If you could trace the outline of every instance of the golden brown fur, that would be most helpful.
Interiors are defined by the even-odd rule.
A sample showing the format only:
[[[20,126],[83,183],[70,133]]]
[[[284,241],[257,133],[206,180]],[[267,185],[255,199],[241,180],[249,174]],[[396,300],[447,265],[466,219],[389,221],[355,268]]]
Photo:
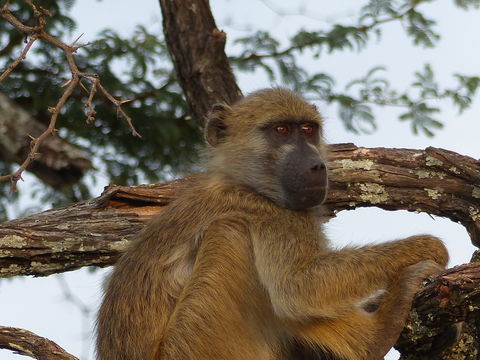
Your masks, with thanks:
[[[315,108],[287,90],[273,89],[255,93],[232,107],[219,107],[213,111],[206,129],[206,139],[214,146],[207,171],[175,201],[153,219],[118,262],[108,284],[98,319],[98,357],[102,360],[157,360],[161,359],[218,360],[277,360],[332,357],[351,360],[381,359],[398,337],[414,294],[422,279],[446,265],[448,256],[442,242],[430,236],[419,236],[384,244],[332,251],[323,233],[317,206],[310,207],[309,199],[289,201],[286,188],[298,188],[282,175],[291,174],[294,161],[285,160],[292,149],[299,148],[324,162],[327,153],[321,137],[321,120]],[[286,118],[291,131],[298,129],[296,123],[313,122],[319,125],[319,133],[304,147],[304,132],[283,145],[276,139]],[[327,185],[320,177],[313,179],[319,188]]]

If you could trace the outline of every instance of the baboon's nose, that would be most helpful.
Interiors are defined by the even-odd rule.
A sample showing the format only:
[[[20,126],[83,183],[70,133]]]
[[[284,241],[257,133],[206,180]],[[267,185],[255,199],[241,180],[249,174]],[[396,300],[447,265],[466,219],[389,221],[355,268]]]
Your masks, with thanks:
[[[324,163],[319,163],[321,164],[317,164],[312,167],[311,167],[310,171],[315,173],[316,172],[321,172],[326,170],[326,167]]]

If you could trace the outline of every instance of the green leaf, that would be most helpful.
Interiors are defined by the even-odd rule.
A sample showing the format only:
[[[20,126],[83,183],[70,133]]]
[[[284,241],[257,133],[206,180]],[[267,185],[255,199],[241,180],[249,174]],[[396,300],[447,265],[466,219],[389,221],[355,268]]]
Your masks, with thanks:
[[[454,0],[454,4],[459,7],[465,10],[468,10],[470,7],[475,8],[479,8],[480,6],[480,0]]]
[[[433,30],[434,26],[436,25],[436,21],[431,19],[427,19],[424,15],[417,11],[412,7],[407,13],[407,32],[413,39],[415,45],[420,45],[426,48],[433,47],[438,40],[440,39],[440,35]]]

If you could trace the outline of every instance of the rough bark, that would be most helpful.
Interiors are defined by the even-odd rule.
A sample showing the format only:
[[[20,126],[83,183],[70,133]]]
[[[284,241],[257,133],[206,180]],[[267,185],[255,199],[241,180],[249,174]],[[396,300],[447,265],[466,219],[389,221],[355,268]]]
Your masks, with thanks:
[[[401,360],[425,360],[429,359],[444,360],[475,360],[479,358],[480,342],[480,335],[478,328],[480,321],[480,263],[469,263],[450,269],[445,273],[431,281],[418,293],[414,301],[409,321],[396,345],[401,354]],[[447,348],[452,342],[457,344],[451,348]]]
[[[53,273],[76,269],[86,265],[107,266],[113,264],[130,239],[142,228],[147,220],[171,201],[182,186],[188,186],[189,178],[167,183],[129,187],[109,186],[99,198],[3,223],[0,227],[0,276],[30,275],[43,276]],[[421,211],[451,219],[466,226],[474,244],[479,245],[480,207],[480,189],[476,184],[480,184],[480,161],[441,149],[429,148],[422,150],[371,148],[359,148],[352,144],[332,145],[329,164],[331,188],[326,204],[332,216],[337,211],[359,207],[374,206],[389,210]]]
[[[44,141],[40,149],[40,153],[37,159],[31,165],[28,170],[45,183],[50,185],[55,188],[59,188],[76,183],[84,174],[88,170],[92,168],[92,164],[85,152],[58,136],[51,136]],[[42,133],[46,129],[45,125],[39,122],[24,110],[4,95],[0,93],[0,158],[7,161],[15,162],[21,164],[29,154],[30,150],[30,140],[29,135],[35,137]]]
[[[45,360],[79,360],[76,357],[68,353],[62,348],[53,342],[45,338],[43,338],[29,331],[21,329],[0,326],[0,348],[7,349],[12,351],[17,354],[31,357],[36,359]]]
[[[160,0],[163,18],[163,28],[168,49],[175,67],[177,77],[185,95],[192,116],[199,125],[203,126],[205,116],[215,103],[231,104],[241,98],[242,94],[237,85],[224,50],[226,39],[226,34],[217,28],[211,12],[208,0],[188,0],[182,1]]]

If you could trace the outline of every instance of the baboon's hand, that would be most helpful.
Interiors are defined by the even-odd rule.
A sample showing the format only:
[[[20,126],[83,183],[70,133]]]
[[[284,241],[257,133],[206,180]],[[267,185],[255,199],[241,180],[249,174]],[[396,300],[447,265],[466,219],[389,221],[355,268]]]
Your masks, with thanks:
[[[389,311],[384,316],[384,328],[381,340],[371,349],[368,360],[377,360],[382,359],[385,355],[396,342],[404,326],[409,314],[414,296],[420,290],[422,282],[429,277],[439,274],[444,271],[444,268],[433,260],[424,260],[408,267],[403,270],[395,286],[397,295],[395,299],[394,309],[389,307]]]
[[[408,267],[405,270],[405,275],[406,279],[405,284],[407,292],[413,296],[420,288],[423,281],[428,278],[437,275],[441,273],[446,270],[440,265],[432,260],[424,260]]]

